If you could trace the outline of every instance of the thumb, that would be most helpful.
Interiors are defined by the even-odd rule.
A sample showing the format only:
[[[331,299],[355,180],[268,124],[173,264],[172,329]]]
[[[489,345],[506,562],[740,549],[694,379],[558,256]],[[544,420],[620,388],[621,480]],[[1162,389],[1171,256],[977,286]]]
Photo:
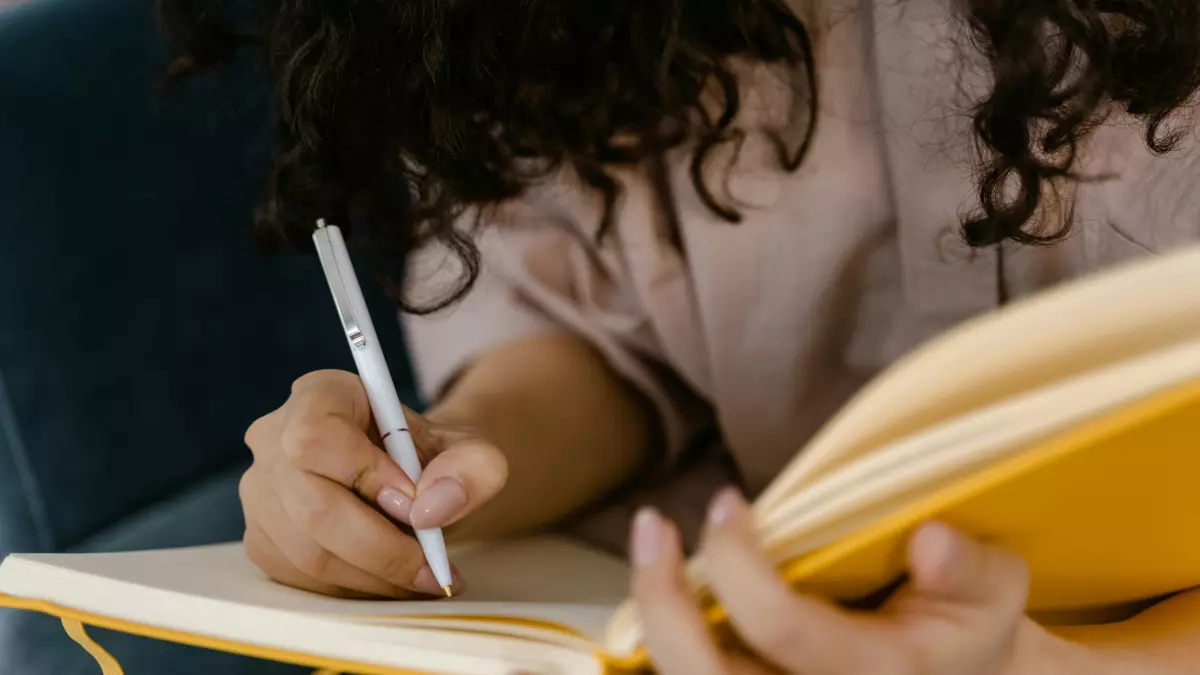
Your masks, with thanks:
[[[961,533],[942,523],[929,523],[922,526],[912,538],[909,548],[910,569],[914,591],[931,599],[989,608],[1004,614],[1018,614],[1023,611],[1028,589],[1028,573],[1024,562],[1017,556],[1000,548],[984,545],[964,537]]]
[[[424,468],[416,487],[416,497],[412,505],[410,523],[415,530],[448,526],[462,519],[493,498],[505,484],[508,471],[507,462],[502,452],[493,444],[477,436],[429,424],[425,431],[432,441],[429,446],[433,455]]]

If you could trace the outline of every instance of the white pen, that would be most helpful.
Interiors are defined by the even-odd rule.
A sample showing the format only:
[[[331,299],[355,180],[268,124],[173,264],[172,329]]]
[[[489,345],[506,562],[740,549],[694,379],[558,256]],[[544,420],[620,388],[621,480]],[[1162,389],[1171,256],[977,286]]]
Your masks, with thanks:
[[[313,239],[359,374],[367,394],[375,421],[387,452],[416,485],[422,475],[422,467],[408,427],[398,395],[372,322],[340,229],[334,225],[327,225],[323,219],[318,221]],[[416,530],[416,535],[435,578],[447,596],[451,596],[452,575],[441,528]]]

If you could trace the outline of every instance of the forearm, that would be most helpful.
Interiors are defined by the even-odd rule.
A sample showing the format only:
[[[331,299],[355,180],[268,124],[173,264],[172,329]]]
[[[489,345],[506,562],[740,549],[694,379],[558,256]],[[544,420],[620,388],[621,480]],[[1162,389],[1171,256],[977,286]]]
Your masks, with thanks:
[[[1168,599],[1125,621],[1104,625],[1055,629],[1053,634],[1064,641],[1068,651],[1073,651],[1078,656],[1067,660],[1068,665],[1052,675],[1200,675],[1200,591],[1194,590]]]
[[[1166,600],[1123,622],[1079,630],[1070,635],[1070,639],[1098,651],[1115,665],[1109,670],[1115,675],[1200,675],[1200,591],[1193,590]]]
[[[642,465],[656,440],[656,419],[648,404],[611,370],[599,355],[577,338],[555,337],[520,342],[488,353],[471,365],[427,416],[434,421],[470,428],[505,452],[509,468],[509,478],[502,493],[450,532],[456,538],[503,535],[549,524],[590,503],[629,478]]]

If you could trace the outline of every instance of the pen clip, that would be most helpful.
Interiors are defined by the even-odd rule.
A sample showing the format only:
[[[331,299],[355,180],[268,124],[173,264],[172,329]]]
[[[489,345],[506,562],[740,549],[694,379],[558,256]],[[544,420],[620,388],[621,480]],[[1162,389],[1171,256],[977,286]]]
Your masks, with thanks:
[[[366,346],[367,340],[354,316],[331,236],[324,219],[319,219],[314,239],[320,260],[333,296],[334,303],[342,323],[344,332],[352,348],[360,349]]]

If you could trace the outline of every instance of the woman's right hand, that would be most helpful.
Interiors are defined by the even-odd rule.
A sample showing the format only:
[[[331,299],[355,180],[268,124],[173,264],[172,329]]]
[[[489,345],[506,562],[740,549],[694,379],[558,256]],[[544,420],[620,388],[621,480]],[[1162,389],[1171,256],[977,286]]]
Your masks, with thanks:
[[[358,377],[346,372],[320,371],[299,378],[284,406],[252,423],[245,438],[255,461],[240,482],[240,494],[246,519],[245,546],[249,558],[270,577],[283,584],[333,596],[401,598],[442,594],[416,539],[399,524],[420,529],[452,525],[497,495],[508,475],[505,457],[495,446],[468,433],[438,425],[408,410],[406,416],[425,469],[417,486],[380,447],[366,394]],[[454,585],[461,588],[462,581],[456,573]]]

